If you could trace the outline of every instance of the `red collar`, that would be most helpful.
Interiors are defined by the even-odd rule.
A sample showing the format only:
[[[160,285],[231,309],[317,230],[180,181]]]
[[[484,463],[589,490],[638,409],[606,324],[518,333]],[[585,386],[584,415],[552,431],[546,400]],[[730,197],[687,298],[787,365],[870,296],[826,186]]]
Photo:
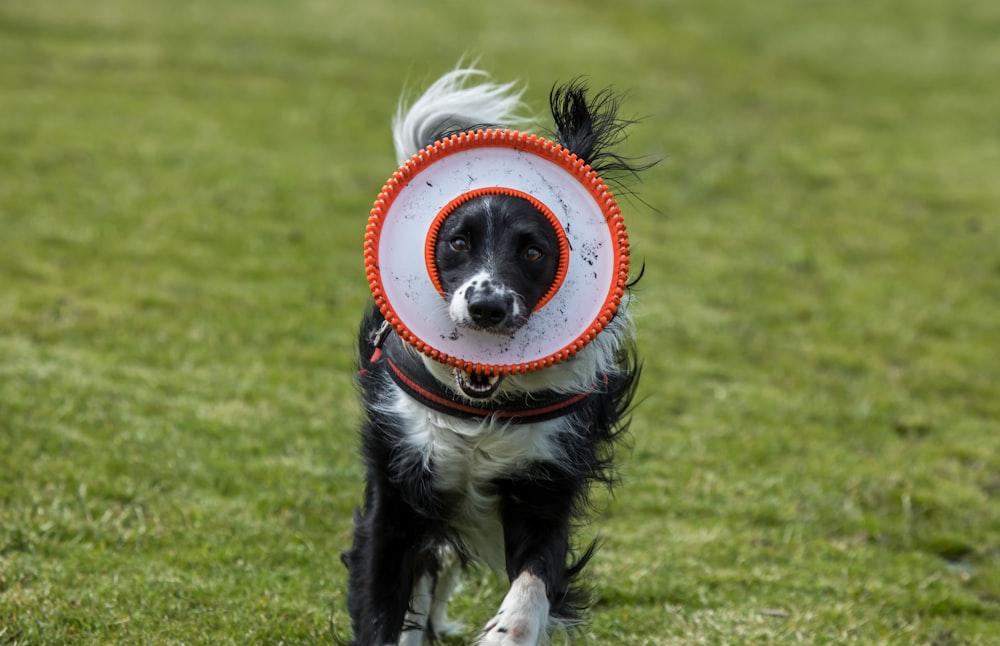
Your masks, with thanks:
[[[548,391],[504,396],[487,400],[480,404],[463,397],[443,384],[428,371],[421,358],[407,351],[402,340],[394,333],[389,333],[380,340],[376,336],[376,348],[365,370],[381,364],[389,368],[385,371],[403,391],[424,405],[441,413],[465,419],[482,420],[493,418],[516,424],[524,424],[548,420],[571,414],[585,404],[598,390],[598,383],[583,392],[563,393]]]

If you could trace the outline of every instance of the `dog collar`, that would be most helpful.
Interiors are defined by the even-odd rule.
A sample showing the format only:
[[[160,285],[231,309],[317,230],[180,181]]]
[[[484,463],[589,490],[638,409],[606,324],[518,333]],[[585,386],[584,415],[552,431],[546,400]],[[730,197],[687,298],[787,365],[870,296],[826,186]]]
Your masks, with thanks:
[[[617,312],[628,278],[628,239],[618,206],[608,187],[586,163],[560,145],[536,136],[513,131],[489,129],[457,134],[428,146],[400,167],[386,183],[373,206],[366,231],[364,253],[367,278],[377,306],[400,338],[431,358],[466,371],[493,374],[515,374],[542,369],[571,357],[599,334]],[[561,256],[557,279],[522,328],[509,337],[457,327],[450,319],[433,264],[433,239],[441,222],[456,205],[482,194],[514,194],[530,200],[549,218],[560,240]]]
[[[438,412],[464,419],[478,420],[495,419],[515,424],[524,424],[543,421],[570,414],[586,403],[599,390],[597,385],[578,393],[562,393],[547,391],[507,396],[491,399],[479,405],[461,397],[457,393],[446,387],[428,371],[419,357],[408,351],[397,334],[390,334],[380,342],[382,352],[376,351],[369,364],[385,362],[389,376],[404,392],[424,405]]]

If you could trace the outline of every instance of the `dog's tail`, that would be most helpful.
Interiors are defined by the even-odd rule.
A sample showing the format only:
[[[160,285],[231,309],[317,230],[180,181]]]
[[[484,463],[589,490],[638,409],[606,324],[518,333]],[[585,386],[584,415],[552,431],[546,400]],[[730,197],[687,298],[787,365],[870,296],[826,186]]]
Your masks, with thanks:
[[[523,107],[521,100],[524,88],[513,82],[502,84],[491,82],[487,72],[461,65],[439,78],[415,101],[409,105],[402,98],[392,122],[393,137],[398,162],[402,164],[426,146],[448,135],[484,127],[514,127],[528,120],[517,114]]]

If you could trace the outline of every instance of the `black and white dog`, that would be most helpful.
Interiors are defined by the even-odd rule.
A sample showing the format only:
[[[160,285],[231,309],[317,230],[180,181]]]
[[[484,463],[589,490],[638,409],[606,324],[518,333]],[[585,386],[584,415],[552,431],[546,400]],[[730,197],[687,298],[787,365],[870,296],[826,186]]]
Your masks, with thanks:
[[[596,338],[569,359],[533,373],[486,376],[458,370],[418,353],[386,326],[379,310],[372,306],[360,325],[358,381],[366,416],[362,431],[362,451],[367,471],[363,508],[355,513],[352,548],[342,555],[349,572],[348,606],[355,642],[358,646],[421,645],[460,628],[447,619],[446,604],[464,567],[478,561],[509,577],[510,587],[499,609],[478,636],[479,645],[538,645],[555,628],[577,625],[588,600],[577,578],[595,547],[574,550],[570,531],[586,517],[591,484],[613,482],[613,450],[625,429],[638,374],[626,293],[617,312]],[[557,241],[545,219],[528,201],[515,196],[485,195],[464,204],[446,219],[438,234],[434,259],[453,324],[507,335],[524,324],[556,272]],[[409,109],[401,105],[393,124],[395,148],[401,163],[429,144],[453,133],[509,125],[519,107],[521,93],[511,84],[494,84],[479,70],[457,69],[437,80]],[[623,139],[626,122],[616,117],[620,99],[607,90],[590,97],[584,84],[576,81],[553,89],[549,101],[555,125],[551,138],[581,158],[601,175],[636,171],[611,149]],[[494,414],[508,408],[518,413],[512,416]]]

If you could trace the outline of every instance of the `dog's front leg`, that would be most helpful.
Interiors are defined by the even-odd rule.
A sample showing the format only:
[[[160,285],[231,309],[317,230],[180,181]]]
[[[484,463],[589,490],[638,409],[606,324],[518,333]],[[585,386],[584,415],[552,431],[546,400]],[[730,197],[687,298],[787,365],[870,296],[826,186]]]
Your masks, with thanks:
[[[573,480],[554,477],[550,471],[545,479],[529,479],[499,483],[502,498],[501,515],[503,521],[507,571],[511,586],[495,616],[486,626],[480,640],[481,646],[535,646],[543,641],[548,631],[550,616],[573,619],[575,611],[570,585],[576,569],[567,567],[571,516],[578,489]]]
[[[356,513],[352,549],[343,556],[349,575],[348,605],[356,646],[384,646],[399,643],[415,580],[415,569],[421,537],[421,519],[401,498],[395,490],[384,482],[371,483],[366,493],[364,513]]]

